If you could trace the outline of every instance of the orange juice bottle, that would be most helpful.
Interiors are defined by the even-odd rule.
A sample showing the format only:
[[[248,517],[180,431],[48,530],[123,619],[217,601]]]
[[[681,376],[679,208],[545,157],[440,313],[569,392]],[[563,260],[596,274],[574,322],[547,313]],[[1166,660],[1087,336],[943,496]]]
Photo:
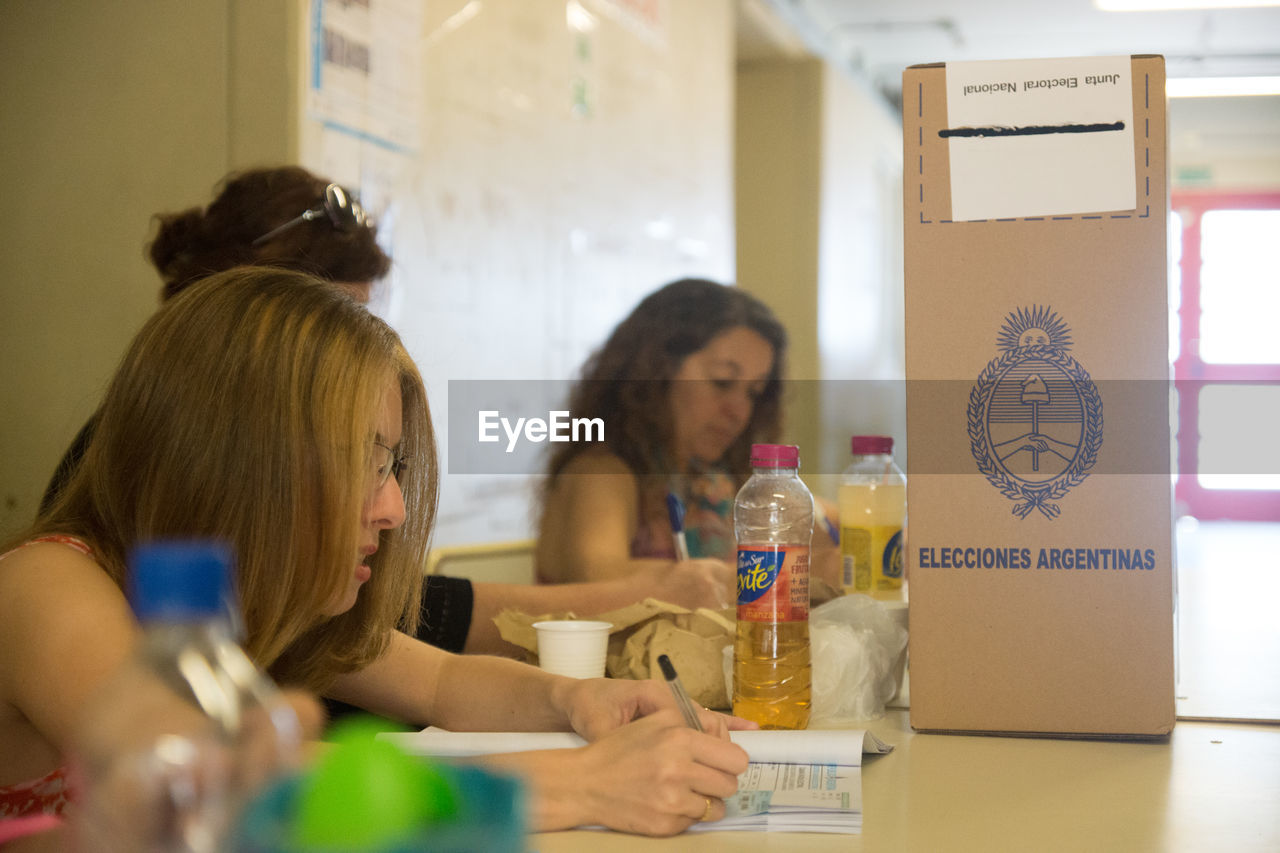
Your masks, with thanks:
[[[752,445],[752,475],[735,498],[734,519],[738,548],[738,603],[734,659],[733,714],[756,722],[764,729],[806,729],[810,714],[811,684],[809,629],[809,553],[814,517],[813,497],[798,475],[799,455],[795,445]]]

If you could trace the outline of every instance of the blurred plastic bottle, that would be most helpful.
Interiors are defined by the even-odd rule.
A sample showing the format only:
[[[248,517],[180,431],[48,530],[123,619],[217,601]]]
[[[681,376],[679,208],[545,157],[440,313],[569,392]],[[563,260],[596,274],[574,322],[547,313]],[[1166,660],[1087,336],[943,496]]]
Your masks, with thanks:
[[[843,473],[838,492],[842,562],[842,588],[847,593],[856,592],[894,598],[902,588],[903,572],[903,532],[906,510],[904,474],[893,461],[893,438],[885,436],[852,436],[853,461]]]
[[[524,853],[527,827],[525,792],[519,779],[472,766],[450,764],[411,754],[393,741],[378,737],[389,726],[372,718],[357,716],[341,720],[329,731],[325,750],[304,774],[284,778],[256,798],[246,809],[233,845],[234,853]]]
[[[803,729],[808,725],[811,697],[809,626],[809,562],[814,513],[813,497],[798,475],[799,455],[796,446],[756,444],[751,448],[752,475],[736,495],[734,519],[738,550],[738,599],[734,665],[733,712],[768,729]]]
[[[215,851],[223,849],[231,825],[242,806],[263,786],[296,764],[301,732],[295,712],[236,642],[230,551],[208,542],[159,542],[137,547],[130,556],[131,604],[144,632],[136,652],[100,693],[81,738],[77,758],[83,784],[81,807],[71,823],[77,849],[99,851]]]

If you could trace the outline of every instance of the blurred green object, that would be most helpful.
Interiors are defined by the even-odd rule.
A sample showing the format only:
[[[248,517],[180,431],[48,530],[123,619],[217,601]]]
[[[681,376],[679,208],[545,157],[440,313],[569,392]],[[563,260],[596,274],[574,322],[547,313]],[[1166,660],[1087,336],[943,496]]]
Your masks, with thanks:
[[[259,793],[241,815],[227,849],[231,853],[524,853],[526,830],[524,787],[516,778],[465,763],[435,762],[405,753],[391,741],[376,736],[392,729],[382,720],[369,717],[352,717],[335,725],[328,739],[333,744],[307,772],[280,780]]]
[[[329,739],[334,743],[302,781],[293,841],[304,848],[376,849],[458,815],[458,796],[433,763],[407,754],[390,741],[376,739],[387,728],[371,718],[357,717],[336,724]]]

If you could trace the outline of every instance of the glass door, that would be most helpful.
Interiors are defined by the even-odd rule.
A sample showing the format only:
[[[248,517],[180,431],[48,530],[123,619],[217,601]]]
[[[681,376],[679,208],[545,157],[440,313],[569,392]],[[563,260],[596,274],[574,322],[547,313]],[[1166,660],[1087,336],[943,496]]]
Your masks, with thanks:
[[[1179,512],[1201,519],[1280,520],[1280,193],[1201,193],[1188,191],[1173,193],[1171,290],[1173,302],[1171,320],[1177,415],[1176,497]]]

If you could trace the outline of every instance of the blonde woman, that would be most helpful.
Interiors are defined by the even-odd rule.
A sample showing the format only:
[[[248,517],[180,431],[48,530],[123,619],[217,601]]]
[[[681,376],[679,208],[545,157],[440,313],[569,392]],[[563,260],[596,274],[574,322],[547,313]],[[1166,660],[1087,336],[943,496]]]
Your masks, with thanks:
[[[226,175],[209,204],[155,215],[156,230],[146,252],[163,282],[162,299],[169,300],[208,275],[242,265],[271,266],[308,273],[347,290],[357,301],[367,302],[376,283],[388,273],[392,262],[379,245],[376,226],[351,193],[328,179],[296,166],[274,166],[247,170]],[[523,652],[502,640],[493,618],[509,607],[528,613],[573,612],[580,614],[600,613],[652,597],[691,608],[714,605],[726,596],[733,574],[726,566],[702,560],[671,570],[666,565],[601,582],[546,587],[527,584],[473,583],[467,579],[433,575],[425,580],[418,638],[449,651],[517,655]],[[46,510],[75,471],[93,433],[96,417],[85,425],[61,459],[40,507]]]
[[[660,682],[566,679],[505,659],[450,654],[414,639],[423,561],[435,510],[437,474],[433,434],[422,380],[394,331],[348,296],[305,275],[281,270],[242,268],[213,276],[166,302],[137,336],[112,382],[82,463],[49,509],[0,556],[0,802],[55,812],[66,801],[61,782],[74,731],[96,688],[125,657],[138,631],[123,594],[126,552],[136,542],[163,537],[217,537],[234,546],[248,652],[283,685],[301,686],[404,721],[462,730],[575,730],[592,743],[580,749],[492,758],[530,781],[532,827],[540,831],[593,823],[656,836],[678,832],[699,819],[719,817],[746,764],[746,755],[727,739],[727,730],[746,723],[705,711],[706,736],[686,727]]]

